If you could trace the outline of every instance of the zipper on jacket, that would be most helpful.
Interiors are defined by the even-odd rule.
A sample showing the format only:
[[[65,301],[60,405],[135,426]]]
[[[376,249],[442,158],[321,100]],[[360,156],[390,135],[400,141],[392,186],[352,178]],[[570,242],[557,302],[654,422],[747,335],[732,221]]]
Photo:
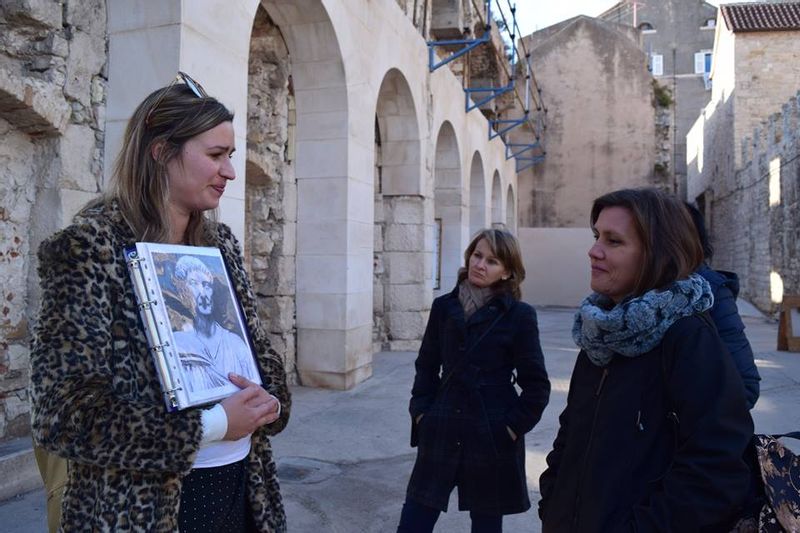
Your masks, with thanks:
[[[584,454],[577,487],[575,502],[572,530],[577,532],[579,523],[579,512],[580,498],[582,487],[583,476],[587,466],[588,460],[593,443],[599,408],[600,397],[609,372],[608,367],[605,367],[602,374],[595,393],[596,399],[593,417],[586,450]]]
[[[601,393],[608,374],[608,368],[606,367],[603,371],[601,378],[596,391],[595,394],[596,397],[599,397]]]

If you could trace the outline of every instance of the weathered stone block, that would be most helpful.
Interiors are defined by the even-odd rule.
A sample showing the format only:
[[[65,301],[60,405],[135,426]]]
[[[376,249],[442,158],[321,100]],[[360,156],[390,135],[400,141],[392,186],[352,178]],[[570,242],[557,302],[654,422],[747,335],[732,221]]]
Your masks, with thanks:
[[[293,330],[295,323],[295,303],[293,297],[282,296],[265,298],[260,301],[269,317],[268,330],[272,332],[284,332]]]
[[[21,25],[28,25],[58,29],[62,28],[62,3],[51,0],[4,0],[0,6],[0,12],[6,17],[9,22],[15,23]]]
[[[67,7],[66,14],[66,23],[79,31],[98,37],[104,37],[106,30],[106,2],[103,0],[83,0],[79,1],[70,1],[66,3]]]
[[[91,81],[95,75],[99,75],[107,60],[104,36],[94,36],[84,32],[78,31],[73,33],[70,45],[70,53],[67,59],[67,78],[64,93],[76,100],[86,107],[91,107]]]
[[[393,311],[386,314],[386,319],[389,331],[390,338],[393,340],[416,340],[421,339],[425,329],[427,318],[427,313],[420,311],[403,311],[399,312]]]
[[[75,214],[91,200],[95,198],[98,194],[82,191],[63,188],[60,192],[61,196],[61,210],[62,218],[61,225],[66,226],[70,224]]]
[[[296,283],[296,262],[294,256],[283,256],[278,258],[277,263],[274,268],[276,268],[278,275],[275,287],[275,294],[284,295],[291,295],[295,293]]]
[[[99,185],[100,175],[93,175],[91,163],[95,160],[96,150],[96,141],[94,132],[89,126],[70,124],[66,129],[61,140],[61,157],[62,163],[60,181],[59,185],[66,188],[89,193],[99,193]]]
[[[389,224],[386,229],[384,249],[388,251],[397,252],[408,252],[425,250],[425,227],[421,224]]]
[[[296,254],[297,244],[297,224],[293,222],[285,222],[281,227],[281,243],[283,255],[288,256],[293,256]]]
[[[431,300],[430,291],[424,283],[409,284],[397,285],[393,284],[388,286],[389,294],[389,298],[388,307],[395,311],[418,311],[430,309]]]
[[[392,340],[388,342],[388,346],[389,351],[398,352],[418,352],[420,348],[421,344],[421,340]]]
[[[53,135],[62,132],[65,128],[71,112],[70,106],[64,99],[60,87],[43,83],[37,80],[21,78],[14,76],[4,68],[0,68],[0,116],[24,132],[37,135]]]
[[[9,370],[27,371],[29,351],[26,345],[10,344],[8,350],[8,366]]]
[[[425,205],[421,197],[395,197],[390,199],[390,212],[391,214],[390,221],[405,224],[422,223],[425,219]]]
[[[430,275],[426,268],[426,263],[422,254],[410,252],[384,252],[384,262],[391,280],[395,284],[403,284],[416,283]]]

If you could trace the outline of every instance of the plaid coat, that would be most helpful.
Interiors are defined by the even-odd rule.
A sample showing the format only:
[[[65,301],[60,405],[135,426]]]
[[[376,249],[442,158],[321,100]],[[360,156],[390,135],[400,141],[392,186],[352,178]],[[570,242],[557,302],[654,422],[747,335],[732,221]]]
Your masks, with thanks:
[[[454,486],[458,487],[459,509],[501,515],[523,512],[530,507],[526,482],[524,436],[539,420],[549,398],[550,386],[539,341],[536,314],[532,307],[507,295],[496,296],[466,320],[456,289],[450,293],[435,299],[416,363],[416,373],[410,404],[412,423],[411,446],[418,446],[418,454],[407,491],[407,498],[437,509],[447,510],[449,496]],[[468,358],[441,388],[442,380],[462,357]],[[522,394],[514,388],[513,371]],[[511,429],[518,437],[514,441],[506,428]],[[425,414],[418,424],[414,421],[421,414]]]

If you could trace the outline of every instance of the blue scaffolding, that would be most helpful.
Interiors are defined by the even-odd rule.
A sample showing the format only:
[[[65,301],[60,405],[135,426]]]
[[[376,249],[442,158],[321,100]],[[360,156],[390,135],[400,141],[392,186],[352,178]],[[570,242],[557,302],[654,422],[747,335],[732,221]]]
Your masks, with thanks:
[[[465,88],[465,112],[479,108],[501,96],[513,92],[515,97],[522,103],[523,113],[521,117],[489,119],[489,140],[500,137],[506,145],[506,160],[515,157],[517,172],[530,167],[543,160],[545,154],[541,142],[545,127],[543,116],[547,111],[542,103],[541,90],[536,83],[532,73],[531,58],[524,41],[520,41],[525,55],[518,54],[515,38],[520,33],[516,18],[516,6],[511,4],[511,0],[505,0],[511,12],[511,24],[507,19],[499,0],[495,0],[505,29],[509,33],[511,53],[508,59],[510,70],[506,71],[509,80],[507,84],[499,87],[481,87]],[[492,18],[492,0],[484,0],[485,23],[483,35],[479,38],[432,41],[428,41],[429,69],[433,71],[462,56],[479,46],[490,41]],[[530,143],[510,143],[506,137],[509,132],[524,124],[529,124],[534,140]],[[525,66],[524,103],[519,95],[516,73],[520,56],[525,58]],[[460,47],[443,59],[437,61],[436,50],[442,47]],[[536,119],[531,116],[531,89],[536,87]],[[501,63],[505,66],[505,58],[501,58]]]
[[[450,62],[466,54],[473,49],[490,40],[491,20],[491,0],[484,0],[486,16],[486,21],[483,35],[479,38],[436,41],[427,41],[430,72],[432,72]],[[436,56],[435,52],[437,48],[442,47],[451,48],[455,46],[460,46],[461,48],[455,51],[440,61],[436,61]]]

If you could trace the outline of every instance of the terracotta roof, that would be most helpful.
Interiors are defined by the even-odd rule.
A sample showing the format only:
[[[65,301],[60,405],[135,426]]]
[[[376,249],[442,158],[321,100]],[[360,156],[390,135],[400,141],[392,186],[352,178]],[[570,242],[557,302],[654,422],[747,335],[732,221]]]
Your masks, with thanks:
[[[800,2],[788,2],[784,3],[744,3],[721,5],[720,8],[727,27],[734,32],[778,31],[791,30],[800,30]]]

